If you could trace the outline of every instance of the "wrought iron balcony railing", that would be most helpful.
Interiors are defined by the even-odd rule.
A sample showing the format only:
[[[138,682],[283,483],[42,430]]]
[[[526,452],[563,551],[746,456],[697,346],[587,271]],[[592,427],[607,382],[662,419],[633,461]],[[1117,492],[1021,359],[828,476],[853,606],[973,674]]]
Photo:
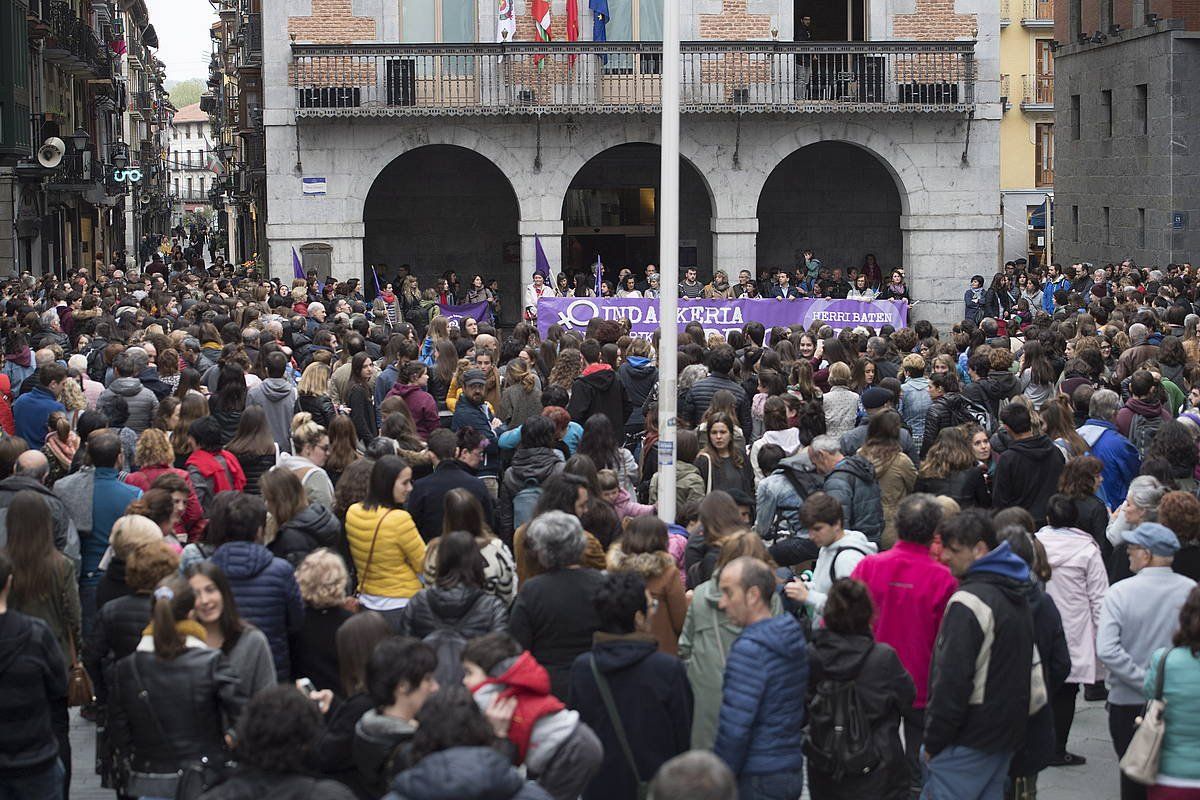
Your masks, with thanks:
[[[293,45],[289,76],[300,116],[413,116],[557,113],[641,113],[660,109],[662,50],[659,42],[555,43],[523,43],[441,44]],[[825,44],[778,42],[702,42],[684,42],[681,49],[681,108],[686,113],[739,112],[963,112],[973,107],[976,73],[973,42],[858,42]]]
[[[263,45],[261,13],[252,13],[247,15],[239,30],[238,36],[241,41],[241,45],[238,57],[238,68],[245,67],[261,66]]]
[[[1042,110],[1053,111],[1054,99],[1054,75],[1023,75],[1024,92],[1021,107],[1025,110]]]

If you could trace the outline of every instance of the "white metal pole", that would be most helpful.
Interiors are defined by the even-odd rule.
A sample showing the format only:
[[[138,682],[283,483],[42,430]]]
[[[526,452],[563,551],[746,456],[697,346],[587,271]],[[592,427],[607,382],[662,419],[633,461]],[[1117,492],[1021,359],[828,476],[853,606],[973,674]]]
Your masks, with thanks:
[[[663,0],[663,60],[661,90],[662,119],[661,170],[659,206],[660,270],[660,339],[658,351],[659,391],[659,413],[658,472],[659,476],[658,513],[660,518],[669,524],[675,521],[676,456],[677,354],[678,331],[676,321],[678,304],[679,268],[679,104],[680,82],[679,0]]]
[[[1045,252],[1044,260],[1045,262],[1044,266],[1048,266],[1052,261],[1053,218],[1052,217],[1052,196],[1047,194],[1045,202],[1046,212],[1044,216]]]

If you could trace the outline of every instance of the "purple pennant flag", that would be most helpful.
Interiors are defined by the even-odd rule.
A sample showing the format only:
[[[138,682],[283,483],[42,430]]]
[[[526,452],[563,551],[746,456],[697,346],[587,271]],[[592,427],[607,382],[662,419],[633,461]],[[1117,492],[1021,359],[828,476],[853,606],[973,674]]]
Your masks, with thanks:
[[[375,267],[372,263],[371,268],[375,285],[375,291],[376,295],[381,294],[381,286],[377,272]]]
[[[550,268],[548,260],[539,237],[535,235],[535,274],[541,274],[548,284],[550,280]]]
[[[292,247],[292,262],[294,274],[294,277],[299,280],[306,280],[306,276],[302,267],[300,259],[294,247]]]

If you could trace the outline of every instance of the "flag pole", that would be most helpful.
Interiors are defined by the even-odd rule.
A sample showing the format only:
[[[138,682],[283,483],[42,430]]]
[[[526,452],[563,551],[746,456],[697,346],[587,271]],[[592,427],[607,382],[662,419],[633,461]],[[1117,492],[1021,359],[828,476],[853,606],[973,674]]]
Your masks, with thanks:
[[[658,444],[659,474],[658,515],[667,525],[675,522],[676,488],[676,459],[677,353],[678,331],[676,321],[678,304],[679,266],[679,147],[680,35],[679,28],[680,0],[663,0],[663,59],[661,89],[662,123],[660,195],[658,199],[660,251],[660,336],[658,352],[659,391],[658,402],[659,439]]]

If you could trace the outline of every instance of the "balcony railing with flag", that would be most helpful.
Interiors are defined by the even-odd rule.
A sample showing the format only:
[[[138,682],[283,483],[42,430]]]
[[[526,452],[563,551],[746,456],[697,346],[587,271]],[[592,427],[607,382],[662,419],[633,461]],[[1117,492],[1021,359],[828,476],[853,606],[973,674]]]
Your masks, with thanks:
[[[551,113],[639,113],[659,110],[663,50],[660,42],[550,43],[522,42],[449,45],[437,44],[293,45],[289,75],[299,116],[417,116]],[[681,49],[681,110],[687,113],[752,112],[965,112],[974,106],[976,71],[973,42],[857,42],[822,44],[781,42],[702,42],[683,42]]]
[[[1054,75],[1024,75],[1023,79],[1024,83],[1024,92],[1021,106],[1023,110],[1038,111],[1053,111],[1054,103]]]

